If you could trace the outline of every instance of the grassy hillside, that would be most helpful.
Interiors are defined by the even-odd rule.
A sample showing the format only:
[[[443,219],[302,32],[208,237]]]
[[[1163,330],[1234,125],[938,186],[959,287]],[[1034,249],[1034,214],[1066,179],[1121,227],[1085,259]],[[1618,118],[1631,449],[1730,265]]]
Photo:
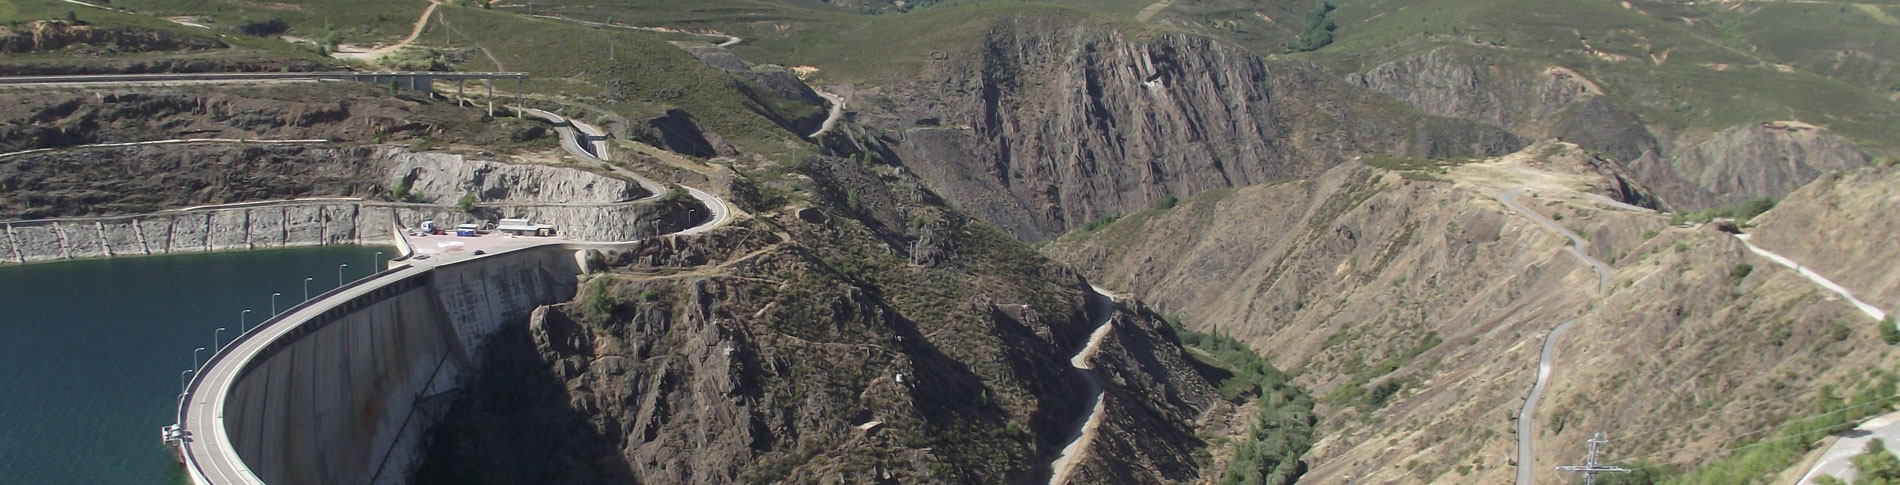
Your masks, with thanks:
[[[160,32],[173,35],[217,39],[233,47],[233,52],[220,53],[224,55],[238,54],[263,55],[312,60],[320,59],[312,50],[274,38],[243,35],[231,32],[188,26],[162,18],[142,10],[135,4],[114,4],[113,6],[127,10],[110,10],[51,0],[0,0],[0,22],[13,25],[39,20],[73,20],[92,25],[135,28]],[[64,57],[58,54],[37,54],[23,55],[11,54],[0,61],[12,61]],[[102,57],[113,58],[153,57],[152,53],[105,53]],[[135,0],[121,0],[128,3]]]
[[[794,154],[808,149],[797,134],[780,125],[795,120],[823,116],[822,108],[792,102],[700,62],[670,43],[666,35],[632,30],[594,28],[473,7],[452,6],[441,8],[442,19],[452,28],[447,35],[454,47],[484,49],[485,55],[473,55],[457,69],[526,71],[531,77],[526,87],[530,92],[571,97],[631,117],[658,115],[671,108],[684,109],[705,127],[754,154]],[[427,45],[437,45],[440,34],[433,30],[423,34]],[[484,33],[511,32],[505,40]]]

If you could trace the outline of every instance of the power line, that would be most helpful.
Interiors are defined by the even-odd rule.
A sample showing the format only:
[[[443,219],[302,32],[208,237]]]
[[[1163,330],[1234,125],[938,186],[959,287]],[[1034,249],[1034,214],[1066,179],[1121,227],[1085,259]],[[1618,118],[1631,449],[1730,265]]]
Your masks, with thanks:
[[[1900,397],[1900,395],[1895,395],[1859,404],[1847,406],[1836,410],[1803,418],[1779,425],[1733,435],[1717,442],[1726,442],[1745,437],[1764,433],[1798,425],[1803,425],[1815,419],[1883,403]],[[1689,449],[1685,447],[1661,450],[1647,454],[1625,459],[1626,462],[1634,461]],[[1776,443],[1776,440],[1767,440],[1731,448],[1723,447],[1716,450],[1733,452]],[[1631,470],[1639,470],[1657,468],[1670,465],[1686,464],[1697,460],[1690,459],[1678,461],[1658,463],[1632,467]]]
[[[1596,478],[1599,473],[1627,473],[1632,471],[1628,468],[1617,466],[1608,466],[1600,465],[1600,446],[1609,442],[1603,436],[1603,432],[1594,432],[1591,438],[1586,441],[1589,447],[1585,465],[1575,465],[1559,466],[1555,469],[1560,471],[1581,472],[1585,474],[1584,485],[1595,485]]]

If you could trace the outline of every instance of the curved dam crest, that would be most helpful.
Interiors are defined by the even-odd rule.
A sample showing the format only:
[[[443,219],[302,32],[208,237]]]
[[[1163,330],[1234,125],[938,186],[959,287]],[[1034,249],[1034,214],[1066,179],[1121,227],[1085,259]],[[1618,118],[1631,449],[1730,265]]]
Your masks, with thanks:
[[[522,186],[520,172],[504,166],[464,166],[458,159],[397,166],[392,177],[438,201],[445,195],[500,193],[530,200],[522,203],[484,204],[516,216],[560,223],[561,238],[422,237],[412,241],[400,230],[433,213],[425,209],[405,215],[395,206],[387,231],[403,252],[390,268],[330,291],[282,312],[221,347],[194,373],[181,399],[176,423],[162,430],[164,440],[177,452],[193,483],[405,483],[419,462],[423,432],[442,418],[455,391],[468,385],[481,366],[483,343],[509,323],[524,322],[537,307],[572,300],[586,271],[585,251],[622,249],[661,234],[695,234],[726,224],[736,211],[714,195],[686,186],[685,193],[702,207],[682,207],[654,193],[659,184],[616,168],[614,177],[557,167],[531,166],[529,179],[550,171],[579,178]],[[575,145],[575,129],[560,129],[564,145]],[[610,198],[609,202],[557,203],[569,199]],[[590,137],[597,136],[589,125],[574,124]],[[449,215],[436,221],[455,221],[468,215]],[[410,246],[438,240],[435,248]],[[558,127],[568,123],[551,115]]]
[[[363,294],[343,297],[349,287],[312,302],[316,315],[263,345],[229,378],[223,402],[192,402],[222,409],[216,428],[193,430],[194,438],[213,431],[225,436],[252,476],[231,479],[278,484],[311,483],[403,483],[417,461],[422,433],[439,419],[451,400],[443,399],[468,382],[480,365],[482,343],[509,322],[522,321],[538,306],[566,301],[574,297],[581,268],[572,250],[558,244],[517,249],[495,255],[436,266],[398,266],[355,285]],[[302,317],[295,310],[285,317]]]

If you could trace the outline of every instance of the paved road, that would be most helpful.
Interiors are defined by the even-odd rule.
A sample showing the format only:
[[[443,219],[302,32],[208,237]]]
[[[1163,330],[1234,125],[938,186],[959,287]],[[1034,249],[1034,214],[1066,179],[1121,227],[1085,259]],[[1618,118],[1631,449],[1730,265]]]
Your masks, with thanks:
[[[1518,415],[1517,432],[1518,444],[1517,485],[1531,485],[1534,481],[1535,470],[1534,435],[1536,406],[1547,385],[1554,368],[1554,352],[1559,339],[1576,321],[1570,320],[1559,325],[1546,336],[1540,357],[1537,378]],[[1562,234],[1572,240],[1571,252],[1598,273],[1599,279],[1598,292],[1607,291],[1610,276],[1609,266],[1589,255],[1585,250],[1588,246],[1588,241],[1537,212],[1530,210],[1519,203],[1516,198],[1530,190],[1524,187],[1509,189],[1498,196],[1498,200],[1510,209],[1542,226]]]
[[[431,267],[418,265],[405,267],[371,280],[360,280],[342,288],[333,290],[292,308],[252,329],[218,351],[193,376],[189,391],[181,405],[180,418],[188,430],[192,430],[186,444],[186,469],[197,471],[209,484],[259,484],[264,483],[246,468],[227,437],[226,426],[221,418],[235,378],[245,363],[253,359],[273,342],[295,330],[299,323],[313,319],[337,304],[361,296],[386,284],[427,271]]]
[[[1087,343],[1071,358],[1071,365],[1083,375],[1089,389],[1089,403],[1090,413],[1079,421],[1077,431],[1052,464],[1051,485],[1061,485],[1069,482],[1068,477],[1087,450],[1094,438],[1105,413],[1104,382],[1098,373],[1094,371],[1090,361],[1113,328],[1109,323],[1116,311],[1116,302],[1110,292],[1091,285],[1092,294],[1088,296],[1099,317]]]
[[[1518,447],[1518,460],[1517,483],[1521,485],[1529,485],[1533,483],[1535,469],[1529,465],[1534,463],[1533,437],[1535,420],[1532,414],[1548,383],[1552,371],[1555,348],[1561,335],[1575,323],[1574,319],[1560,324],[1547,335],[1540,356],[1539,369],[1536,381],[1519,414],[1517,425]]]
[[[1815,479],[1821,476],[1834,476],[1848,482],[1854,478],[1855,472],[1849,459],[1863,452],[1868,442],[1876,438],[1880,438],[1889,449],[1900,449],[1900,413],[1890,413],[1865,422],[1855,428],[1855,431],[1838,439],[1828,449],[1814,467],[1800,479],[1797,485],[1813,485]]]
[[[1528,209],[1517,202],[1518,196],[1529,191],[1528,187],[1519,187],[1507,191],[1498,197],[1498,200],[1512,210],[1530,219],[1537,224],[1558,232],[1572,240],[1571,252],[1579,259],[1593,268],[1599,275],[1599,292],[1607,291],[1609,283],[1611,269],[1608,265],[1589,255],[1586,251],[1589,246],[1589,242],[1580,236],[1539,213]]]
[[[1739,234],[1734,237],[1740,241],[1752,252],[1780,265],[1794,270],[1800,275],[1843,298],[1867,316],[1876,321],[1884,320],[1887,316],[1884,311],[1855,297],[1848,289],[1818,274],[1811,269],[1796,262],[1786,257],[1761,248],[1752,244],[1747,234]]]
[[[1890,413],[1867,421],[1855,428],[1859,432],[1838,439],[1825,451],[1822,457],[1799,481],[1797,485],[1811,485],[1817,476],[1828,475],[1851,480],[1854,473],[1849,459],[1865,450],[1866,443],[1875,438],[1881,439],[1892,449],[1900,449],[1900,413]],[[1884,320],[1887,315],[1884,311],[1855,297],[1849,290],[1791,259],[1753,245],[1748,234],[1740,234],[1735,236],[1748,250],[1777,264],[1794,270],[1799,274],[1825,289],[1839,296],[1876,322]]]
[[[184,448],[187,470],[192,471],[194,481],[218,484],[263,484],[247,467],[230,444],[222,413],[236,376],[244,364],[273,342],[296,329],[300,323],[308,321],[335,306],[395,281],[427,271],[440,264],[469,259],[462,257],[440,257],[426,260],[412,260],[399,268],[372,279],[361,279],[292,308],[245,333],[214,353],[193,376],[186,393],[181,396],[178,419],[188,433]],[[562,136],[564,146],[581,158],[599,161],[593,154],[605,154],[604,134],[584,123],[569,123],[564,118],[542,111],[541,115],[555,122]],[[733,212],[727,202],[697,188],[684,187],[691,196],[703,203],[710,213],[705,221],[674,234],[698,234],[729,223]],[[522,248],[544,245],[582,243],[554,240],[539,244],[517,240],[505,243]],[[657,183],[629,172],[624,172],[660,195],[666,191]],[[581,149],[582,137],[588,138],[592,151]],[[630,244],[638,241],[604,242],[598,244]],[[1099,344],[1099,335],[1085,352]]]

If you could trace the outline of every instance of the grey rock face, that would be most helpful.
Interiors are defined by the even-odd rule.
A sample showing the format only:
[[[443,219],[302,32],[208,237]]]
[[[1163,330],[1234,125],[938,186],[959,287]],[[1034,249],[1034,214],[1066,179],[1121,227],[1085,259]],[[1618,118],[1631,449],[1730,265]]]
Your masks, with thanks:
[[[417,153],[398,148],[384,148],[374,156],[394,160],[389,186],[406,183],[409,190],[419,201],[454,204],[467,194],[475,194],[477,202],[497,201],[558,203],[565,202],[581,202],[596,203],[629,201],[645,195],[636,183],[577,170],[548,166],[511,164],[471,159],[458,155],[442,153]]]
[[[1185,196],[1204,190],[1308,177],[1357,154],[1441,157],[1501,154],[1521,147],[1525,141],[1500,129],[1423,115],[1349,84],[1316,66],[1298,62],[1270,62],[1207,39],[1175,34],[1134,40],[1111,27],[1029,17],[1005,21],[991,29],[981,51],[949,55],[947,60],[931,66],[922,81],[890,88],[890,94],[859,91],[868,122],[895,135],[895,153],[944,196],[1027,239],[1041,239],[1099,216],[1136,211],[1165,196]]]
[[[1523,68],[1524,63],[1498,54],[1462,52],[1440,48],[1419,56],[1390,62],[1364,73],[1349,74],[1348,81],[1389,95],[1426,113],[1475,121],[1504,128],[1526,137],[1557,138],[1602,154],[1629,169],[1635,179],[1673,209],[1698,210],[1728,205],[1759,197],[1781,197],[1825,172],[1865,166],[1869,157],[1846,139],[1805,124],[1767,121],[1733,126],[1702,141],[1678,138],[1649,127],[1633,113],[1616,105],[1591,81],[1561,67]]]
[[[1866,166],[1870,157],[1844,138],[1811,126],[1795,123],[1770,122],[1742,125],[1730,128],[1664,162],[1652,157],[1635,160],[1630,166],[1642,182],[1664,194],[1677,208],[1695,210],[1731,205],[1761,197],[1782,197],[1829,171],[1844,171]]]

